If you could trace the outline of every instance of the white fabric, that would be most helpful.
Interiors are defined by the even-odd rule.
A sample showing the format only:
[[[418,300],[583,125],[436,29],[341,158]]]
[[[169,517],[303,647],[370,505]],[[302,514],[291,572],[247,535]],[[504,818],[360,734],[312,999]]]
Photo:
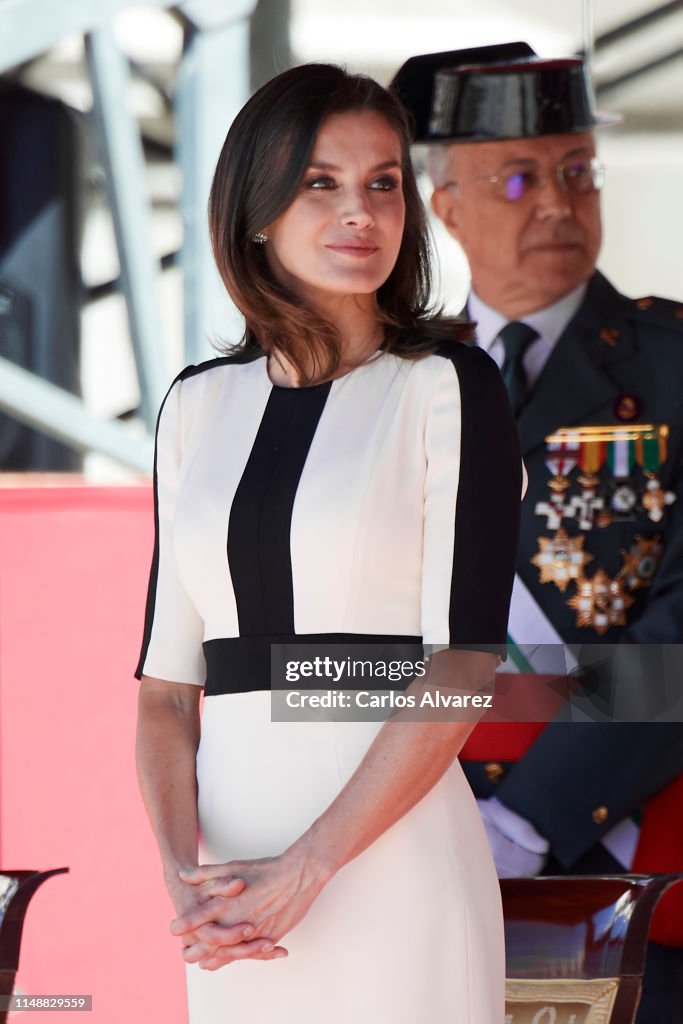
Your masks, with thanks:
[[[623,867],[625,871],[630,871],[634,862],[640,831],[635,822],[630,818],[626,818],[609,830],[601,840],[602,844]]]
[[[459,472],[460,400],[456,370],[450,360],[436,356],[413,362],[386,354],[334,382],[304,466],[292,512],[291,539],[296,633],[334,632],[421,635],[426,644],[449,644],[448,618]],[[202,684],[201,640],[239,636],[236,601],[225,563],[228,512],[248,458],[271,388],[264,358],[238,367],[220,365],[174,384],[163,408],[158,432],[160,502],[163,525],[157,605],[143,672],[172,681]],[[180,452],[177,434],[179,428],[184,439]]]
[[[423,559],[421,594],[423,640],[427,645],[446,642],[450,633],[448,620],[455,539],[455,511],[458,492],[460,463],[459,447],[461,410],[458,382],[451,363],[444,360],[438,387],[432,400],[424,435],[424,454],[427,464],[424,482],[419,492],[424,494]],[[403,548],[396,547],[393,554],[403,553]]]
[[[564,675],[574,670],[578,663],[570,649],[564,645],[559,634],[529,591],[519,575],[516,575],[514,580],[508,628],[510,636],[536,673]],[[515,673],[521,671],[509,656],[508,660],[499,667],[498,672]],[[522,643],[518,641],[518,637],[524,637],[526,642]]]
[[[291,957],[268,963],[246,962],[211,972],[187,969],[191,1024],[380,1024],[410,1024],[427,1019],[433,1024],[500,1024],[504,1014],[504,952],[502,910],[495,870],[474,798],[457,760],[428,795],[373,845],[337,875],[303,921],[285,940]],[[295,624],[298,633],[348,632],[423,635],[427,645],[448,643],[448,617],[459,471],[460,412],[458,378],[452,362],[436,356],[411,363],[386,354],[333,383],[297,486],[290,531]],[[239,636],[236,600],[225,559],[229,511],[271,392],[264,358],[239,366],[219,365],[175,383],[162,413],[159,430],[163,515],[158,602],[143,670],[170,680],[201,683],[201,640]],[[269,691],[208,696],[204,702],[197,766],[202,862],[279,854],[333,800],[361,760],[379,726],[366,723],[272,723]]]
[[[529,388],[536,383],[557,341],[579,308],[585,295],[587,283],[583,283],[551,306],[517,318],[537,331],[539,335],[528,347],[523,357],[523,362]],[[467,303],[469,318],[476,322],[476,342],[502,367],[505,355],[504,344],[499,337],[500,331],[511,320],[487,304],[472,290]]]
[[[544,854],[548,852],[549,843],[528,821],[505,806],[494,797],[487,801],[487,811],[499,830],[505,835],[519,845],[536,854]]]
[[[332,880],[301,923],[283,940],[290,957],[272,963],[243,962],[210,973],[188,964],[187,973],[191,1024],[419,1024],[502,1024],[504,1013],[504,952],[499,887],[476,803],[457,760],[421,802]],[[271,723],[269,692],[209,697],[205,702],[198,762],[199,812],[204,835],[199,861],[214,863],[233,858],[262,856],[284,850],[331,801],[358,765],[379,727],[377,723]]]
[[[157,580],[155,614],[151,648],[143,668],[147,675],[175,682],[185,682],[203,685],[206,671],[201,645],[203,637],[203,624],[180,579],[176,560],[169,555],[173,546],[173,535],[178,493],[181,480],[181,463],[183,444],[180,419],[180,390],[177,385],[169,393],[162,409],[157,435],[156,470],[158,498],[158,542],[161,553]]]
[[[549,849],[549,844],[533,827],[527,820],[506,807],[495,798],[477,800],[499,878],[530,877],[538,875],[544,867]]]

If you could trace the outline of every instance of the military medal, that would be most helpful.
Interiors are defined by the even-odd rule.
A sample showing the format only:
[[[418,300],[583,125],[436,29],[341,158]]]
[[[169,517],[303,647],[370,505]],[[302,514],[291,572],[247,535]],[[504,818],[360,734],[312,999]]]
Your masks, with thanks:
[[[657,476],[662,464],[665,460],[667,455],[667,441],[669,430],[668,425],[662,425],[657,427],[653,426],[637,438],[635,447],[636,453],[636,460],[641,467],[648,480],[642,498],[642,505],[651,521],[658,523],[662,520],[666,507],[674,503],[676,496],[673,492],[664,490]]]
[[[635,518],[634,511],[638,503],[638,493],[630,478],[635,466],[636,456],[635,441],[630,434],[615,434],[614,440],[607,442],[606,464],[611,471],[614,478],[614,484],[609,497],[609,506],[615,514],[615,518],[620,521],[631,520]]]
[[[606,455],[606,445],[602,439],[595,439],[590,433],[588,437],[579,437],[579,450],[578,463],[582,471],[578,479],[583,489],[582,495],[572,497],[571,506],[574,510],[581,529],[590,531],[596,520],[595,513],[604,508],[604,499],[597,496],[597,489],[599,482],[598,474],[605,461]]]
[[[596,513],[604,511],[604,499],[596,494],[599,483],[599,472],[605,461],[607,451],[602,427],[582,427],[580,428],[563,428],[546,439],[548,454],[552,455],[557,448],[572,451],[573,455],[572,466],[578,464],[582,472],[578,479],[583,490],[581,495],[575,495],[568,504],[564,506],[564,517],[577,519],[581,530],[590,530],[596,522]],[[548,528],[557,528],[549,519]],[[546,513],[546,509],[538,507],[536,511]],[[551,459],[546,457],[546,465],[551,466]],[[603,516],[600,525],[607,525]]]
[[[612,492],[610,498],[610,505],[620,520],[635,518],[631,514],[637,505],[638,497],[636,490],[628,481],[618,481],[616,486]]]
[[[660,522],[667,507],[676,500],[676,494],[663,488],[658,475],[667,455],[668,426],[630,423],[640,412],[639,400],[632,396],[622,396],[614,414],[623,421],[620,425],[588,426],[561,429],[545,439],[547,447],[546,464],[551,473],[549,501],[536,504],[536,514],[545,516],[551,537],[538,537],[538,551],[530,560],[539,571],[540,583],[552,583],[564,594],[572,582],[576,590],[567,600],[567,605],[575,611],[577,627],[592,628],[600,636],[613,626],[625,626],[627,610],[635,603],[632,593],[649,586],[656,573],[662,554],[662,544],[659,537],[648,538],[637,535],[630,548],[621,552],[623,564],[616,578],[599,568],[590,578],[585,575],[586,566],[595,557],[584,549],[585,535],[571,535],[563,527],[563,519],[572,519],[581,531],[587,532],[595,526],[604,528],[615,522],[635,520],[637,514],[645,511],[652,522]],[[581,471],[578,480],[582,490],[568,499],[571,482],[569,475],[577,465]],[[601,485],[601,470],[608,468],[610,478]]]
[[[578,592],[566,602],[577,612],[577,627],[592,627],[600,636],[612,626],[626,625],[625,611],[634,603],[634,598],[625,592],[625,583],[620,579],[611,578],[602,570],[598,570],[591,579],[583,579],[577,583]]]
[[[547,516],[546,528],[550,530],[557,530],[561,525],[563,519],[573,517],[574,511],[564,503],[564,495],[570,484],[568,479],[560,477],[554,477],[548,483],[551,493],[548,501],[536,503],[535,514]]]
[[[585,565],[594,557],[583,550],[585,537],[581,535],[570,537],[564,529],[560,528],[552,538],[538,537],[539,551],[530,561],[540,569],[540,583],[553,582],[563,594],[570,582],[583,579]]]
[[[596,474],[589,473],[579,476],[578,480],[583,489],[582,494],[572,498],[570,506],[574,511],[579,523],[579,527],[584,530],[591,530],[596,521],[596,513],[604,508],[604,499],[596,494],[599,478]],[[607,525],[603,519],[600,525]]]
[[[535,514],[547,516],[546,529],[551,530],[559,530],[564,518],[570,518],[574,517],[574,511],[565,504],[564,495],[571,485],[568,476],[576,465],[579,447],[577,441],[553,438],[547,440],[547,451],[545,463],[552,476],[548,483],[550,494],[548,501],[536,503]]]
[[[604,507],[604,500],[596,496],[597,487],[599,482],[598,472],[604,461],[604,446],[602,442],[580,440],[578,463],[583,473],[577,478],[583,489],[581,496],[573,496],[569,506],[574,510],[580,529],[590,530],[595,523],[595,512]]]
[[[617,577],[624,581],[629,590],[633,591],[649,586],[656,572],[662,553],[662,545],[659,537],[646,538],[636,535],[634,544],[626,551],[621,550],[624,563]]]
[[[672,492],[664,490],[655,476],[649,479],[642,497],[643,508],[647,511],[648,516],[654,523],[659,523],[663,517],[665,508],[673,503],[676,499],[676,495]]]

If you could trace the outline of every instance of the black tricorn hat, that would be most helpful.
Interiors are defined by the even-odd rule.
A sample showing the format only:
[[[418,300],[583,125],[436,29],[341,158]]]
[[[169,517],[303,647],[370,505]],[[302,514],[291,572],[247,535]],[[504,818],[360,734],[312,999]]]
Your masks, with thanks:
[[[416,56],[402,66],[390,85],[412,117],[415,143],[447,143],[489,141],[588,131],[596,127],[619,123],[621,117],[594,112],[592,94],[584,61],[579,57],[548,60],[540,59],[527,43],[515,42],[505,44]]]

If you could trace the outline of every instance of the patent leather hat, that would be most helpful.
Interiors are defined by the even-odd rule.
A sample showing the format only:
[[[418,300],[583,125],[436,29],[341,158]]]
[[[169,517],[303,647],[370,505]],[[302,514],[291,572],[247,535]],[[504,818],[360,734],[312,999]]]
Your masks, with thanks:
[[[590,131],[597,127],[620,123],[621,117],[596,112],[593,108],[591,87],[586,66],[580,57],[543,60],[524,41],[506,44],[417,56],[410,59],[402,66],[390,85],[411,115],[415,142],[428,144],[488,141]]]

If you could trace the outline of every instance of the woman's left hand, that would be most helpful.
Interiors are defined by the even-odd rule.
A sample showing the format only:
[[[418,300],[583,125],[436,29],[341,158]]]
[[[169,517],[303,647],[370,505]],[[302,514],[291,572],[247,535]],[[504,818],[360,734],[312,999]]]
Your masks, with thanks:
[[[277,857],[200,866],[190,871],[181,872],[182,880],[200,887],[202,904],[171,923],[171,932],[179,936],[209,922],[229,927],[239,922],[249,921],[255,929],[252,938],[264,937],[276,943],[302,920],[328,879],[324,871],[313,866],[300,848],[295,845]],[[220,946],[207,959],[204,947],[191,943],[182,952],[187,963],[199,963],[203,969],[214,970],[232,961],[230,946]],[[235,876],[243,879],[246,887],[239,895],[227,900],[223,898]],[[286,955],[284,948],[280,955]]]

